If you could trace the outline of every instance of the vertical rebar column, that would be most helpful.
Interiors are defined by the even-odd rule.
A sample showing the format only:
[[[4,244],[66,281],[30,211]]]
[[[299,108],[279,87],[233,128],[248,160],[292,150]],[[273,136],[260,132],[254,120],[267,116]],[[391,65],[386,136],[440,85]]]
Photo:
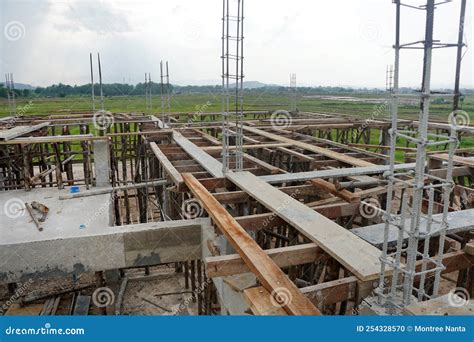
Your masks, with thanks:
[[[463,48],[462,37],[458,44],[443,44],[433,39],[435,0],[427,0],[426,5],[418,8],[426,11],[425,36],[423,41],[400,45],[400,0],[396,0],[397,9],[396,22],[396,32],[394,80],[391,106],[392,120],[389,179],[386,210],[384,216],[385,226],[381,260],[382,264],[378,293],[380,301],[384,300],[389,314],[400,313],[403,307],[410,304],[412,300],[424,300],[437,297],[441,272],[445,268],[442,262],[446,232],[449,225],[448,221],[449,199],[453,186],[452,175],[454,154],[458,144],[456,123],[452,123],[449,135],[442,135],[429,132],[429,119],[431,88],[432,53],[434,48],[455,46]],[[404,48],[423,48],[424,55],[418,126],[417,131],[400,130],[397,128],[398,98],[404,94],[399,94],[399,51]],[[415,169],[413,173],[394,174],[396,138],[401,137],[417,145]],[[428,146],[449,145],[449,151],[445,178],[433,176],[425,166]],[[394,193],[394,183],[401,182],[407,184],[404,177],[414,175],[412,188],[405,190],[402,200],[402,210],[400,215],[391,212]],[[441,190],[443,204],[442,221],[435,221],[433,217],[435,190]],[[399,231],[395,252],[388,253],[389,228],[394,228]],[[433,236],[438,237],[438,250],[430,255],[430,241]],[[434,279],[432,292],[424,291],[429,272]],[[390,285],[384,284],[387,266],[392,267],[392,279]],[[458,73],[461,66],[457,64],[454,96],[460,93],[455,89],[459,84]],[[407,211],[407,192],[412,194],[411,208]],[[464,12],[462,5],[459,30],[462,32]],[[408,236],[408,247],[403,247],[404,233]],[[420,280],[417,286],[414,285],[417,276]],[[420,271],[415,267],[421,262]],[[421,242],[424,242],[424,248],[420,248]],[[423,204],[427,200],[427,209]],[[420,43],[421,47],[413,47]]]
[[[14,82],[12,73],[6,73],[5,75],[6,83],[5,81],[6,88],[9,107],[9,111],[11,116],[16,116],[16,110],[15,91]]]
[[[149,107],[148,100],[148,86],[147,77],[147,73],[145,73],[145,80],[144,84],[145,92],[146,111],[148,112]]]
[[[101,106],[101,110],[104,111],[104,105],[103,90],[102,81],[101,64],[100,59],[100,55],[99,53],[97,54],[98,60],[99,80],[100,96]]]
[[[151,113],[153,110],[153,99],[152,88],[153,84],[151,79],[151,75],[152,74],[148,73],[149,91],[149,108]]]
[[[406,269],[406,274],[403,289],[404,304],[408,305],[411,301],[418,246],[419,241],[418,237],[424,190],[426,152],[430,99],[431,71],[431,67],[433,40],[434,4],[434,0],[428,0],[426,8],[426,25],[424,47],[424,60],[421,102],[421,108],[419,118],[418,134],[421,141],[417,144],[415,177],[412,208],[414,214],[411,219],[407,252]]]
[[[166,123],[165,116],[165,106],[164,89],[164,85],[163,78],[164,80],[163,69],[163,61],[160,61],[160,85],[161,103],[161,118],[164,125]]]
[[[393,65],[387,65],[386,70],[386,92],[388,93],[392,93],[393,91]]]
[[[382,249],[381,264],[381,270],[379,282],[379,300],[382,301],[385,290],[385,272],[388,254],[388,238],[391,221],[391,212],[394,188],[394,171],[397,135],[398,111],[398,97],[399,75],[400,39],[400,23],[401,7],[400,0],[396,0],[396,18],[395,43],[393,47],[395,52],[394,67],[393,91],[391,95],[391,125],[392,127],[389,131],[390,136],[389,173],[390,176],[388,182],[386,207],[387,211],[384,216],[385,225],[384,228],[384,240]],[[398,279],[397,268],[395,268],[392,278],[392,288],[396,288]]]
[[[459,25],[458,36],[457,49],[456,64],[455,79],[454,92],[453,105],[453,109],[454,115],[459,108],[460,88],[460,77],[462,54],[462,50],[464,46],[463,40],[464,28],[465,13],[466,5],[466,0],[461,0],[461,5]]]
[[[243,170],[243,152],[242,148],[243,142],[243,80],[244,76],[243,71],[243,13],[244,9],[242,0],[235,1],[237,6],[236,15],[230,15],[229,0],[223,0],[222,33],[222,53],[221,57],[222,65],[222,146],[223,172],[225,173],[231,169],[231,162],[235,163],[234,169],[238,171]],[[230,83],[231,79],[235,82],[232,86]],[[231,96],[231,87],[235,87]],[[233,75],[231,69],[235,69]],[[232,102],[233,108],[229,108]]]
[[[166,100],[167,104],[168,120],[168,124],[169,122],[169,117],[171,113],[170,95],[171,91],[170,92],[169,74],[168,61],[166,61]]]
[[[95,100],[94,85],[93,68],[92,53],[90,53],[90,66],[91,84],[91,94],[92,104],[92,108],[93,114],[95,111]]]
[[[151,74],[149,73],[145,73],[145,92],[146,108],[147,112],[151,113],[152,111],[152,88],[151,90],[152,85],[151,78]]]
[[[296,75],[297,74],[294,73],[290,74],[290,110],[293,114],[294,113],[297,111],[297,94],[296,79]]]

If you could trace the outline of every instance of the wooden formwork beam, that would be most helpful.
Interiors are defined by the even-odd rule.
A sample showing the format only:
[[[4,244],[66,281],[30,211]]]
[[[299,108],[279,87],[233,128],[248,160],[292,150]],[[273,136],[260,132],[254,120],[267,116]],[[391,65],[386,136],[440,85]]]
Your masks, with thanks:
[[[228,172],[226,177],[274,213],[315,243],[339,262],[348,270],[364,281],[371,280],[378,278],[381,267],[379,258],[380,250],[354,234],[290,196],[265,182],[248,172]]]
[[[355,299],[357,287],[358,285],[356,277],[352,276],[301,288],[300,290],[314,305],[319,306],[334,304],[348,300]],[[279,316],[286,315],[286,312],[272,301],[267,290],[263,287],[255,287],[244,290],[244,294],[250,307],[251,312],[255,315],[277,315]]]
[[[150,148],[157,158],[162,165],[166,172],[175,184],[175,185],[179,187],[179,185],[183,183],[183,179],[181,175],[172,164],[166,156],[157,145],[155,142],[150,142]]]
[[[335,185],[332,183],[322,179],[311,179],[310,183],[320,188],[325,190],[330,193],[344,200],[349,203],[355,203],[360,202],[360,196],[345,189],[337,189]]]
[[[459,164],[470,167],[474,167],[474,161],[473,159],[459,156],[453,156],[453,162]],[[449,157],[448,154],[436,154],[428,156],[431,159],[443,161],[448,161]]]
[[[325,253],[314,243],[303,244],[304,245],[289,246],[264,250],[265,253],[281,268],[315,262],[315,261],[325,259]],[[211,278],[245,273],[250,272],[250,270],[238,253],[229,255],[215,256],[206,258],[207,275]]]
[[[332,159],[340,161],[347,164],[360,167],[369,166],[373,166],[374,164],[353,157],[347,156],[341,153],[335,152],[328,149],[313,145],[307,143],[284,137],[271,133],[252,127],[245,126],[242,128],[246,131],[257,134],[264,137],[285,143],[291,143],[293,146],[301,148],[305,150],[320,154]]]
[[[216,199],[207,190],[193,175],[186,173],[183,176],[184,181],[193,194],[202,204],[218,228],[219,228],[242,258],[251,271],[255,274],[264,287],[273,295],[278,297],[283,289],[284,292],[290,294],[292,299],[288,302],[283,302],[283,308],[287,313],[295,315],[320,315],[321,313],[298,289],[295,285],[260,247]]]

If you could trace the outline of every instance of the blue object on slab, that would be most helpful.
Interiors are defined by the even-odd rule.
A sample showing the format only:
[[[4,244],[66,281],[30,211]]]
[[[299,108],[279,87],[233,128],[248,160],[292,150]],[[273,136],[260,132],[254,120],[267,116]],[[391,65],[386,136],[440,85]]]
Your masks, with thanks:
[[[79,186],[71,186],[70,189],[70,193],[78,193],[80,190]]]

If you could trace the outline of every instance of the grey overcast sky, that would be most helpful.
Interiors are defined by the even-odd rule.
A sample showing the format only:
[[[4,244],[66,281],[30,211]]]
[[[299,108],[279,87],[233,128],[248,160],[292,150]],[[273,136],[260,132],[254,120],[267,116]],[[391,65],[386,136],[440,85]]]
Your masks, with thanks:
[[[220,80],[220,61],[222,0],[216,0],[126,0],[116,1],[50,0],[0,0],[0,26],[2,30],[0,41],[0,68],[2,72],[13,72],[16,82],[45,86],[55,83],[82,84],[89,82],[89,52],[101,52],[104,82],[142,83],[144,72],[151,72],[153,80],[158,80],[160,59],[169,61],[171,82],[175,84],[218,84]],[[330,86],[385,87],[385,67],[393,62],[394,23],[395,5],[389,0],[246,0],[244,28],[245,80],[287,85],[289,81],[289,73],[296,73],[298,86]],[[457,41],[460,0],[439,6],[435,14],[435,39],[453,43]],[[455,67],[455,48],[434,50],[432,84],[436,87],[452,87]],[[406,50],[401,55],[401,86],[418,87],[421,79],[422,50]],[[402,8],[402,42],[423,40],[425,11]],[[464,56],[462,70],[462,87],[474,88],[473,52],[470,46]],[[468,0],[466,19],[465,40],[469,46],[472,41],[472,1]],[[424,0],[404,0],[408,4],[422,5]]]

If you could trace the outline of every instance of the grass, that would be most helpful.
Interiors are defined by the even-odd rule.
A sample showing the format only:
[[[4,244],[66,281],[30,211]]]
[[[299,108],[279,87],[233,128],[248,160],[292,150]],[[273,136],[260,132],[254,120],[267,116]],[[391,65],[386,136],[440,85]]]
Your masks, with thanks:
[[[355,117],[375,119],[388,118],[388,108],[382,104],[324,99],[299,95],[298,102],[298,110],[306,111],[347,114]],[[26,115],[45,115],[73,111],[91,111],[91,102],[89,96],[75,96],[77,97],[53,98],[45,98],[17,99],[17,112],[22,112]],[[171,111],[176,112],[219,112],[221,108],[220,93],[197,93],[195,94],[174,94],[171,99]],[[258,91],[254,90],[245,93],[245,110],[265,110],[288,109],[290,100],[287,93],[267,90]],[[113,112],[142,112],[146,110],[144,96],[122,96],[118,97],[106,97],[104,103],[106,109]],[[432,103],[430,107],[430,119],[447,123],[452,105],[449,101],[445,103]],[[419,107],[414,104],[404,104],[399,105],[399,118],[418,120]],[[468,113],[474,113],[474,95],[467,95],[463,101],[462,108]],[[3,99],[0,103],[0,117],[9,116],[8,102]],[[153,99],[153,110],[156,114],[161,112],[161,98],[157,94]],[[474,138],[463,138],[460,147],[474,147]],[[363,98],[379,98],[383,100],[382,95],[366,94],[359,95],[343,95]],[[371,143],[378,144],[378,132],[372,132]],[[400,141],[399,146],[405,146],[405,141]],[[95,105],[99,108],[99,102]]]
[[[297,108],[301,111],[314,111],[347,114],[365,118],[385,116],[383,106],[379,104],[320,99],[311,97],[299,96]],[[90,96],[77,96],[76,97],[54,98],[45,98],[17,99],[18,110],[31,101],[31,107],[24,115],[46,115],[61,111],[86,111],[91,109]],[[173,112],[191,112],[198,111],[203,108],[207,111],[220,111],[221,107],[220,93],[200,93],[198,94],[174,94],[171,99],[171,107]],[[245,94],[245,110],[272,110],[289,108],[289,96],[283,92],[267,91],[263,90],[259,92],[254,90]],[[105,97],[105,109],[115,112],[122,112],[145,111],[145,96],[121,96],[119,97]],[[430,119],[445,120],[451,111],[451,102],[436,104],[432,103],[430,107]],[[419,110],[418,105],[402,104],[399,108],[399,117],[407,119],[417,119]],[[467,95],[463,104],[463,110],[469,113],[474,112],[474,95]],[[0,102],[0,117],[7,116],[9,112],[7,100],[3,98]],[[153,98],[155,112],[161,112],[161,98],[157,95]],[[368,97],[384,99],[379,95],[372,95],[357,95],[357,97],[363,98]]]

